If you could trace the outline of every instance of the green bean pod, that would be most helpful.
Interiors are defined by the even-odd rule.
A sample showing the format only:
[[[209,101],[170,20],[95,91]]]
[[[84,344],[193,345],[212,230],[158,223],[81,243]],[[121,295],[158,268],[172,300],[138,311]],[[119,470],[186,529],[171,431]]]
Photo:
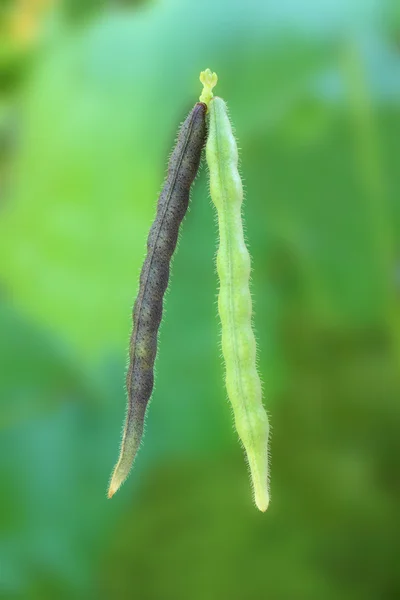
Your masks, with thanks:
[[[220,284],[218,304],[222,333],[222,347],[226,372],[226,387],[233,410],[236,429],[246,452],[252,480],[256,505],[263,512],[267,509],[269,502],[268,479],[268,447],[269,427],[268,418],[262,402],[262,388],[256,365],[256,344],[252,326],[252,301],[249,287],[250,273],[250,257],[244,239],[241,210],[243,198],[242,182],[238,170],[238,151],[224,100],[218,97],[209,100],[209,129],[206,150],[207,163],[209,169],[211,198],[217,210],[219,230],[219,247],[217,257],[217,268]]]

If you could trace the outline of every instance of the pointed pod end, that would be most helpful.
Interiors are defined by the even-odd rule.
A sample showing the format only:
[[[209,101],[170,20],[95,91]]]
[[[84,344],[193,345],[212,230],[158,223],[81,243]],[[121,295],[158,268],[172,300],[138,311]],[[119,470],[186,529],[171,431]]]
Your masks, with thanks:
[[[110,499],[111,499],[116,492],[117,490],[117,488],[113,487],[110,486],[107,493],[107,498]]]
[[[259,510],[264,513],[268,508],[270,499],[268,493],[263,493],[265,494],[256,494],[255,499],[256,505]]]
[[[120,487],[122,482],[120,481],[113,474],[113,476],[110,483],[107,494],[108,499],[111,499],[118,490]]]
[[[254,500],[257,507],[261,512],[266,512],[270,503],[269,482],[268,452],[264,451],[257,452],[259,453],[249,452],[247,453],[250,469]]]

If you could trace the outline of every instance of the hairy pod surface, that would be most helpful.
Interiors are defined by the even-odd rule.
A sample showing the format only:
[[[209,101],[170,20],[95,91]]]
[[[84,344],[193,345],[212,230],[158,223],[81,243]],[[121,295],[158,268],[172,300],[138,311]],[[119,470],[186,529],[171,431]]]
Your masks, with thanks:
[[[236,429],[245,449],[250,469],[256,505],[261,511],[265,511],[269,503],[268,480],[268,446],[269,428],[268,419],[262,401],[262,388],[256,365],[256,344],[251,322],[252,316],[252,302],[249,288],[250,270],[250,257],[244,240],[241,209],[243,198],[242,182],[238,170],[238,151],[224,101],[217,96],[209,101],[209,129],[206,150],[207,163],[209,169],[211,198],[217,209],[219,232],[219,246],[217,256],[217,269],[220,282],[218,304],[222,333],[222,347],[226,372],[226,385],[229,398],[233,408]]]
[[[119,459],[113,473],[107,496],[112,497],[129,474],[142,437],[146,408],[153,390],[154,376],[154,366],[157,350],[157,337],[163,309],[163,297],[168,285],[171,259],[177,243],[180,224],[188,208],[190,188],[196,176],[200,164],[201,152],[205,142],[206,130],[206,104],[199,102],[194,107],[180,128],[176,144],[169,161],[166,181],[159,197],[156,216],[149,233],[147,244],[147,254],[141,271],[139,291],[133,310],[133,329],[130,342],[129,363],[126,381],[128,401],[127,413]]]

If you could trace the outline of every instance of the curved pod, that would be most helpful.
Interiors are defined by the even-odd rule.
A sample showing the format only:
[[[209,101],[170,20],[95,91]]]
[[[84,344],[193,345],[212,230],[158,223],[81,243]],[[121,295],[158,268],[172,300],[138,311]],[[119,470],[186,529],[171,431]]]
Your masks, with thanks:
[[[156,217],[150,230],[147,243],[147,254],[141,271],[139,291],[133,310],[133,329],[130,342],[129,364],[126,381],[128,402],[126,419],[118,462],[114,469],[108,493],[110,499],[129,474],[142,438],[146,408],[152,393],[154,380],[154,366],[157,350],[157,337],[163,309],[163,297],[168,285],[171,258],[176,247],[180,224],[188,208],[190,188],[198,171],[202,149],[205,143],[206,127],[205,117],[207,108],[204,103],[197,103],[181,126],[175,147],[169,161],[167,177],[158,201]]]
[[[252,302],[249,288],[250,270],[250,257],[244,240],[241,209],[243,197],[242,183],[238,170],[238,151],[224,101],[217,96],[209,101],[209,130],[206,148],[207,163],[209,168],[211,198],[217,209],[219,230],[219,247],[217,257],[217,269],[220,282],[218,304],[222,333],[222,347],[226,371],[226,385],[229,398],[233,408],[236,429],[245,449],[250,469],[256,505],[261,511],[265,511],[269,503],[268,480],[268,446],[269,428],[268,419],[262,401],[262,388],[256,365],[256,344],[251,322],[252,314]]]

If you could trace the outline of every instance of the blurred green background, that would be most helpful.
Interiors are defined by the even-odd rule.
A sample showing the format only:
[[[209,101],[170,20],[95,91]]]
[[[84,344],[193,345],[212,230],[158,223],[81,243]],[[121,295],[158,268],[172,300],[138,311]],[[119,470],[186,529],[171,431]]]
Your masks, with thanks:
[[[400,12],[397,0],[224,0],[141,2],[10,0],[0,4],[0,483],[0,597],[25,599],[136,598],[143,600],[234,600],[238,599],[307,600],[387,600],[400,598],[399,552],[400,354]],[[271,417],[271,506],[263,515],[252,504],[249,481],[224,388],[216,302],[217,280],[215,272],[216,226],[204,165],[194,190],[175,259],[160,338],[155,390],[148,414],[145,439],[130,479],[112,501],[106,500],[106,487],[117,453],[125,405],[124,378],[133,304],[147,236],[176,128],[200,94],[199,72],[208,66],[219,74],[218,94],[227,99],[241,149],[241,168],[246,187],[244,214],[253,264],[252,287],[265,404]]]

